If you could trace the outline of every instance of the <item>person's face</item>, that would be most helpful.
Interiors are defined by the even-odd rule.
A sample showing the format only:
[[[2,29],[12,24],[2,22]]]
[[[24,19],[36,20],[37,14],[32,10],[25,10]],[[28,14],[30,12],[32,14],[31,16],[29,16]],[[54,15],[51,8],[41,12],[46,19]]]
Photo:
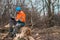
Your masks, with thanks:
[[[21,11],[16,11],[18,13]]]

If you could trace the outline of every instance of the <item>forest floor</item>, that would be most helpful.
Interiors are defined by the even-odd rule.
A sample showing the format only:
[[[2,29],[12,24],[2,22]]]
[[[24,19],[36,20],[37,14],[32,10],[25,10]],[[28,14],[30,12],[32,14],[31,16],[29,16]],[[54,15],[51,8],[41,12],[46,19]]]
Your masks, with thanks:
[[[43,29],[38,28],[37,27],[32,29],[32,36],[35,40],[60,40],[60,27],[59,26],[50,27],[50,28],[43,28]],[[1,28],[0,28],[0,40],[12,40],[12,38],[9,38],[9,37],[5,39],[3,38],[7,35],[8,35],[8,31],[7,31],[8,30],[8,27],[7,28],[6,31],[4,30],[1,31]],[[2,32],[2,31],[4,31]],[[3,29],[4,29],[4,28]]]

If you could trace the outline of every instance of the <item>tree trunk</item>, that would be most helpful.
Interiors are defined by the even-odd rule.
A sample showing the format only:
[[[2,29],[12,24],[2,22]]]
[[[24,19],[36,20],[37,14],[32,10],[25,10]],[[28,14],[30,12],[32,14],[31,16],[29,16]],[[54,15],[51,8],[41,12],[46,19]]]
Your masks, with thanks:
[[[48,0],[48,27],[49,27],[53,26],[52,22],[53,18],[53,13],[51,13],[51,0]]]

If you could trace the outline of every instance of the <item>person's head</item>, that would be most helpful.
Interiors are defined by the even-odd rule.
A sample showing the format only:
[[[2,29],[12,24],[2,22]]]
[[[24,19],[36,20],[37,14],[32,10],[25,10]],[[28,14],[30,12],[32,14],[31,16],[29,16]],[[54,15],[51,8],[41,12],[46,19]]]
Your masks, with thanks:
[[[18,12],[21,11],[21,7],[17,6],[19,7],[16,7],[16,11]]]

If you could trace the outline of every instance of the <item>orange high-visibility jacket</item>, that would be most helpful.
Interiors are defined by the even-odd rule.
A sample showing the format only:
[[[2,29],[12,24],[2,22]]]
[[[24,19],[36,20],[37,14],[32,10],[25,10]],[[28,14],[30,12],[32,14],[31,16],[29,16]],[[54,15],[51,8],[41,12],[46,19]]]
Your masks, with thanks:
[[[19,11],[21,12],[18,12],[16,16],[16,20],[21,20],[19,21],[25,22],[26,20],[26,15],[23,11]]]

